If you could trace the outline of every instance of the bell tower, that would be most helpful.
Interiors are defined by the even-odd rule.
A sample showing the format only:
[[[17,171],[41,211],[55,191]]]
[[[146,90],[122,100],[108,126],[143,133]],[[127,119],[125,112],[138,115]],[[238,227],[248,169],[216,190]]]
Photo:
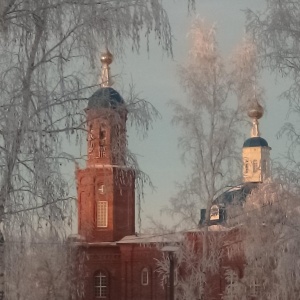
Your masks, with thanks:
[[[124,101],[120,94],[111,87],[112,81],[110,75],[110,70],[109,66],[112,62],[113,58],[111,53],[108,51],[101,55],[102,69],[100,88],[88,99],[88,105],[85,110],[87,123],[87,155],[86,168],[76,170],[78,202],[78,233],[85,238],[87,242],[111,242],[119,240],[127,235],[131,235],[135,233],[135,175],[134,171],[126,166],[126,126],[127,112]]]
[[[258,120],[263,116],[263,107],[259,104],[256,98],[253,103],[249,107],[248,111],[248,115],[252,120],[251,138],[246,140],[243,145],[243,182],[262,182],[270,177],[270,148],[266,140],[260,137],[259,126]]]

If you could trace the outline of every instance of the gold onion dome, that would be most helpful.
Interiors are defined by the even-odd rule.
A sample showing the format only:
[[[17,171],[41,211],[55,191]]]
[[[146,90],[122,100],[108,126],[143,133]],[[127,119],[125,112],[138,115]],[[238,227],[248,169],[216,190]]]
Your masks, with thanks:
[[[257,100],[256,100],[250,104],[248,110],[248,116],[253,119],[259,119],[263,116],[264,112],[264,111],[263,107],[259,104]]]
[[[108,50],[104,53],[102,53],[100,59],[103,64],[107,64],[108,65],[112,63],[113,59],[113,56]]]

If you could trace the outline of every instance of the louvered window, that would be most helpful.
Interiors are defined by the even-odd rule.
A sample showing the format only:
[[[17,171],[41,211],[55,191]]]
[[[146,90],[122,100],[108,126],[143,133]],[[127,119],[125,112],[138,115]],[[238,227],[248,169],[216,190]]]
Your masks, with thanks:
[[[107,227],[108,219],[108,205],[107,201],[98,201],[97,204],[97,217],[96,219],[97,223],[97,227]]]
[[[258,170],[258,162],[259,161],[255,160],[253,162],[253,172],[257,172]]]

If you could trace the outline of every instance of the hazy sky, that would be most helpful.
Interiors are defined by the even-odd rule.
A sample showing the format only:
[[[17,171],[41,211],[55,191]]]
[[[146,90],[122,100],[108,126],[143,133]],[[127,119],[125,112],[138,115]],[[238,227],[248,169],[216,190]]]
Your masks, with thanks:
[[[186,97],[180,86],[176,72],[178,64],[183,63],[187,56],[188,46],[186,35],[190,23],[194,16],[188,14],[185,0],[170,0],[165,1],[174,35],[174,58],[167,57],[153,41],[150,46],[150,51],[148,55],[143,46],[139,55],[133,54],[129,49],[123,60],[117,60],[111,65],[112,73],[119,74],[114,87],[119,90],[126,89],[130,83],[134,83],[137,91],[157,108],[162,116],[153,126],[147,139],[141,140],[136,137],[134,131],[129,131],[129,148],[139,156],[139,162],[142,170],[149,174],[156,188],[153,192],[146,188],[145,202],[143,204],[143,228],[148,226],[147,216],[150,215],[160,219],[160,209],[167,204],[170,198],[175,192],[174,186],[175,181],[181,182],[188,172],[181,162],[177,142],[179,130],[171,124],[172,112],[167,103],[172,99],[185,102]],[[257,10],[263,7],[263,0],[197,0],[197,13],[199,17],[216,24],[218,41],[222,53],[225,57],[229,57],[232,51],[243,37],[245,17],[243,10],[247,8]],[[276,134],[284,121],[287,105],[283,102],[279,103],[277,97],[283,88],[281,84],[274,84],[274,80],[269,74],[264,74],[261,82],[266,91],[265,98],[267,112],[261,122],[262,137],[266,138],[272,148],[271,157],[275,159],[284,149],[283,141],[277,141]],[[245,129],[245,134],[249,137],[250,127]]]

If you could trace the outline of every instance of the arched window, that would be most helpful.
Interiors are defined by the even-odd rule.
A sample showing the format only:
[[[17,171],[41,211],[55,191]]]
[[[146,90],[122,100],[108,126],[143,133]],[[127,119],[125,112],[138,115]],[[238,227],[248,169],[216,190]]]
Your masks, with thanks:
[[[256,297],[258,297],[260,295],[261,291],[261,285],[258,280],[259,279],[255,279],[252,281],[251,288],[251,296]]]
[[[262,170],[265,174],[267,170],[267,163],[265,159],[262,161]]]
[[[210,220],[219,220],[220,218],[219,211],[219,207],[217,205],[213,205],[210,210]]]
[[[94,280],[94,294],[96,298],[100,298],[105,299],[108,297],[108,279],[107,274],[102,271],[99,271],[95,273]]]
[[[149,272],[148,268],[143,268],[141,272],[141,284],[144,285],[144,286],[149,284]]]
[[[245,160],[244,165],[244,171],[246,175],[249,171],[249,164],[248,160]]]
[[[258,164],[257,160],[253,160],[253,172],[256,172],[258,169]]]
[[[100,143],[101,146],[105,145],[106,141],[106,131],[104,123],[103,125],[102,123],[100,129],[99,133],[99,137]]]
[[[95,136],[94,135],[93,125],[91,123],[89,127],[88,140],[88,153],[92,153],[94,149]]]

